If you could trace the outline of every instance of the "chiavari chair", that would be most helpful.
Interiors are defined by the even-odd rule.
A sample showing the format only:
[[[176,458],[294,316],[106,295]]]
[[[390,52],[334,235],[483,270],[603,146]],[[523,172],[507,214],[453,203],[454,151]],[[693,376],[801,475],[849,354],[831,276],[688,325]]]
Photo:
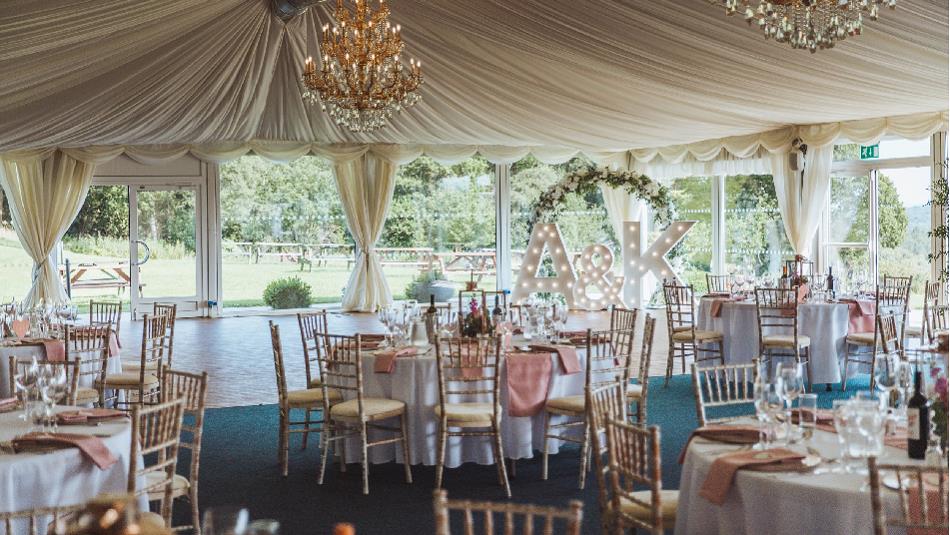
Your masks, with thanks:
[[[755,288],[759,344],[759,358],[767,365],[768,375],[772,377],[773,359],[793,359],[796,365],[805,363],[809,391],[811,387],[810,338],[799,333],[798,304],[798,288]]]
[[[601,514],[602,533],[611,533],[613,525],[611,500],[612,496],[609,479],[609,464],[607,442],[605,434],[606,430],[606,421],[610,419],[623,421],[627,419],[627,404],[625,400],[624,383],[618,382],[596,388],[587,392],[587,418],[590,423],[594,463],[598,486],[598,502]]]
[[[361,458],[364,496],[369,494],[369,472],[368,449],[375,446],[399,443],[402,449],[406,483],[412,483],[412,478],[407,433],[406,404],[398,400],[365,396],[363,389],[363,367],[360,344],[362,338],[358,334],[354,336],[326,335],[329,350],[323,353],[318,360],[322,382],[324,412],[327,416],[321,436],[322,447],[320,473],[318,483],[323,484],[328,454],[334,444],[339,444],[342,470],[346,460],[344,439],[353,436],[359,436],[361,444]],[[392,438],[369,440],[369,430],[378,430],[392,433]],[[339,391],[340,398],[351,398],[331,405],[331,389]],[[398,419],[399,426],[384,425],[383,421]]]
[[[636,379],[636,383],[627,385],[626,398],[628,403],[636,406],[629,411],[630,422],[645,425],[646,421],[649,380],[649,371],[655,326],[655,319],[647,313],[645,320],[641,343],[641,348]]]
[[[187,476],[175,474],[172,488],[172,499],[183,498],[189,503],[192,524],[172,527],[174,531],[192,531],[200,535],[201,527],[198,503],[199,467],[208,381],[207,371],[197,374],[164,368],[161,375],[162,381],[161,393],[163,403],[180,398],[184,399],[183,416],[179,449],[190,451],[190,462]],[[150,494],[149,498],[155,500],[163,498],[158,494]]]
[[[585,395],[575,395],[547,399],[544,408],[544,441],[542,457],[542,479],[548,479],[548,444],[551,439],[581,444],[579,483],[579,488],[584,489],[588,467],[590,443],[590,429],[587,415]],[[627,337],[633,340],[634,334],[633,329],[620,331],[593,331],[588,328],[585,344],[587,355],[587,365],[585,371],[585,392],[618,381],[628,385],[630,376],[630,354],[632,350],[632,341],[615,344],[610,342]],[[562,432],[580,427],[581,438]],[[552,417],[566,417],[567,421],[551,424]]]
[[[118,338],[120,331],[122,308],[122,302],[100,301],[90,300],[89,309],[89,325],[94,326],[109,325],[117,338]]]
[[[887,315],[880,315],[877,317],[878,325],[877,327],[880,333],[881,339],[881,347],[884,353],[890,354],[895,353],[899,355],[903,361],[905,354],[902,340],[899,335],[896,317],[893,313]]]
[[[318,387],[311,387],[299,390],[289,390],[287,386],[286,372],[279,329],[279,327],[270,320],[269,325],[278,395],[279,420],[278,455],[281,473],[286,477],[289,469],[289,448],[290,436],[295,433],[303,433],[305,437],[310,433],[323,433],[325,426],[325,417],[318,420],[311,419],[311,411],[317,411],[326,416],[324,395],[328,395],[332,404],[343,400],[339,390],[333,389],[325,391],[322,384]],[[292,413],[294,409],[304,410],[306,417],[302,420],[292,420]]]
[[[78,386],[80,363],[79,356],[68,360],[60,361],[38,360],[37,364],[43,366],[49,366],[55,374],[59,374],[61,370],[65,374],[67,385],[67,389],[66,396],[59,403],[63,405],[76,405],[76,399]],[[9,385],[11,394],[16,392],[15,381],[15,376],[26,372],[32,366],[33,360],[25,360],[11,355],[9,358]]]
[[[441,489],[447,443],[450,437],[487,437],[491,442],[499,482],[503,487],[507,496],[511,496],[501,438],[500,366],[501,362],[501,337],[482,336],[477,338],[439,338],[435,344],[439,390],[439,401],[435,408],[435,414],[439,421],[437,450],[436,487]]]
[[[665,381],[664,386],[668,386],[673,373],[675,358],[680,356],[682,363],[682,373],[686,373],[686,359],[691,356],[694,362],[716,361],[720,364],[724,364],[723,349],[723,334],[717,331],[696,329],[694,293],[692,286],[684,286],[664,281],[663,289],[666,308],[669,342]]]
[[[700,428],[708,423],[725,422],[735,419],[735,415],[726,417],[712,418],[707,417],[707,409],[714,408],[744,406],[749,407],[754,415],[754,407],[755,397],[754,386],[759,370],[759,363],[756,358],[751,363],[700,367],[695,364],[692,367],[692,383],[696,405],[697,417]]]
[[[76,505],[41,508],[12,512],[0,512],[0,535],[21,535],[25,533],[29,535],[41,535],[66,532],[66,527],[76,514],[84,508],[85,504]]]
[[[150,521],[167,527],[171,526],[172,501],[185,401],[185,398],[177,398],[166,402],[149,405],[133,405],[131,410],[132,422],[132,432],[131,449],[129,459],[143,459],[143,463],[129,470],[127,485],[127,492],[136,496],[147,495],[150,501],[160,501],[160,513],[144,513],[140,515]],[[146,481],[144,485],[137,485],[138,480]]]
[[[161,361],[161,365],[167,368],[171,368],[174,344],[174,337],[175,323],[177,315],[177,304],[166,304],[155,302],[153,305],[153,317],[165,316],[166,325],[166,338],[164,343],[165,347],[164,357]],[[122,365],[123,371],[130,372],[137,372],[142,364],[138,358],[133,360],[123,360]],[[160,361],[154,359],[148,363],[148,371],[154,374]]]
[[[567,508],[505,502],[505,503],[464,500],[449,500],[445,490],[434,490],[435,535],[449,535],[456,533],[472,534],[477,531],[489,535],[499,532],[506,535],[542,533],[546,535],[560,534],[569,535],[580,535],[583,515],[583,504],[577,500],[571,500]],[[460,516],[460,529],[453,530],[451,519],[453,511]]]
[[[731,294],[732,278],[730,275],[720,275],[706,274],[707,289],[707,293],[712,294]]]
[[[635,308],[631,309],[613,306],[611,308],[609,329],[613,332],[620,332],[633,331],[636,327],[639,310]],[[622,335],[620,339],[611,342],[615,344],[622,343],[633,343],[633,339]],[[627,348],[618,348],[623,352]]]
[[[945,533],[950,527],[950,515],[948,515],[948,470],[946,465],[934,466],[890,464],[879,464],[876,457],[868,457],[868,464],[870,493],[873,519],[874,535],[886,535],[889,527],[905,528],[908,533]],[[882,498],[882,473],[892,473],[899,489],[888,492],[898,494],[898,514],[889,517]]]
[[[77,386],[74,397],[74,404],[79,405],[87,405],[92,404],[101,407],[105,406],[106,399],[103,384],[107,372],[109,357],[109,340],[112,335],[112,327],[108,324],[85,326],[67,326],[64,340],[66,360],[79,359],[79,368]]]
[[[875,384],[874,363],[876,354],[881,347],[880,316],[885,315],[894,315],[897,323],[900,339],[904,340],[904,326],[908,304],[911,281],[911,277],[892,277],[884,276],[885,283],[877,287],[875,293],[875,311],[874,328],[872,332],[858,333],[848,333],[845,343],[846,355],[842,372],[841,390],[846,391],[851,363],[870,367],[870,388],[874,390]]]
[[[494,298],[498,298],[499,306],[503,311],[508,309],[508,296],[509,292],[506,290],[481,290],[481,300],[482,310],[485,311],[485,314],[490,316],[491,311],[494,307]]]
[[[102,382],[102,388],[116,393],[115,404],[129,406],[140,404],[154,403],[158,398],[160,390],[160,371],[167,353],[168,345],[167,316],[162,315],[152,316],[144,314],[142,320],[142,339],[139,362],[137,370],[114,373],[107,373]],[[126,398],[123,402],[120,398],[118,393],[124,393]]]
[[[620,420],[608,419],[606,423],[609,461],[612,518],[618,533],[630,528],[635,532],[643,530],[654,535],[663,535],[665,526],[675,524],[679,491],[662,489],[660,434],[657,426],[646,427],[632,425]]]
[[[306,383],[308,389],[321,389],[318,359],[320,354],[327,349],[325,335],[329,333],[327,310],[316,311],[297,314],[298,324],[300,332],[304,358]],[[306,408],[306,420],[310,420],[312,411],[322,409],[322,402],[319,407]],[[303,433],[302,449],[306,449],[310,433]]]

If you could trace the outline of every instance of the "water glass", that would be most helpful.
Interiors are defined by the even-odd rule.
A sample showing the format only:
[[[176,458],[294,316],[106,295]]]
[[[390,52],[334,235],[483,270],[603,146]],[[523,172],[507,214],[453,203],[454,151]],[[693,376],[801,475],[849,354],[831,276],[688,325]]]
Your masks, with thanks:
[[[240,507],[221,506],[217,507],[208,508],[203,515],[202,532],[207,535],[246,535],[249,521],[249,514],[247,509]]]
[[[784,402],[773,384],[770,383],[760,375],[754,384],[754,391],[756,415],[759,424],[760,440],[752,449],[761,450],[769,449],[774,441],[775,437],[775,426],[778,416],[784,408]]]
[[[790,443],[800,435],[800,425],[797,425],[793,428],[791,413],[792,406],[794,402],[804,390],[803,377],[805,364],[789,364],[787,365],[781,365],[776,376],[776,384],[780,394],[786,403],[786,427],[787,437]]]
[[[807,393],[800,396],[798,401],[799,415],[799,425],[802,429],[803,437],[806,440],[810,440],[813,436],[817,423],[817,394]]]

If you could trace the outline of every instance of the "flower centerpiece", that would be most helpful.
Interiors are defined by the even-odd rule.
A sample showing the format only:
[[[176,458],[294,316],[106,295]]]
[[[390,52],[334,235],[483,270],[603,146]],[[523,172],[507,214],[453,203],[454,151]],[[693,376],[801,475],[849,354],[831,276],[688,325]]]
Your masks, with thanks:
[[[948,444],[948,413],[948,409],[950,398],[948,395],[948,380],[945,374],[937,367],[931,368],[931,376],[933,380],[933,391],[931,397],[932,430],[940,437],[941,448],[946,452]]]
[[[461,332],[462,336],[469,337],[475,337],[483,333],[484,323],[478,301],[473,297],[468,304],[469,312],[464,317],[462,323]]]
[[[560,181],[541,194],[534,206],[527,228],[532,229],[535,223],[552,219],[561,201],[569,193],[585,193],[602,184],[614,188],[622,189],[647,203],[652,208],[654,220],[659,227],[666,227],[673,219],[672,202],[668,188],[653,181],[647,176],[630,171],[614,170],[604,167],[588,166],[568,174]]]

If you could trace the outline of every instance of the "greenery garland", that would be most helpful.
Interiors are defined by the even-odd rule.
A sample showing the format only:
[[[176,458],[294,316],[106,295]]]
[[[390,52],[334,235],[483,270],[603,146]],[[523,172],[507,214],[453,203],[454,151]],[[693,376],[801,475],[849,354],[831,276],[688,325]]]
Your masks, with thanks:
[[[556,212],[557,206],[567,194],[576,192],[585,193],[602,184],[615,188],[620,188],[640,199],[646,201],[652,209],[655,223],[661,228],[667,227],[674,218],[672,203],[668,188],[653,181],[647,176],[630,171],[614,170],[604,167],[589,166],[568,174],[560,181],[541,194],[538,200],[534,205],[528,227],[530,230],[537,221],[549,221]]]

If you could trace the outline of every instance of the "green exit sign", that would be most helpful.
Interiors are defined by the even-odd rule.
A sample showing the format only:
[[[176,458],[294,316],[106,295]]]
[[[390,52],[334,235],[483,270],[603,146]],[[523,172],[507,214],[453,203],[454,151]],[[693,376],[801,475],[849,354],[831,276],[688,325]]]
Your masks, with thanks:
[[[868,146],[860,146],[860,159],[862,160],[879,158],[879,144],[876,144]]]

